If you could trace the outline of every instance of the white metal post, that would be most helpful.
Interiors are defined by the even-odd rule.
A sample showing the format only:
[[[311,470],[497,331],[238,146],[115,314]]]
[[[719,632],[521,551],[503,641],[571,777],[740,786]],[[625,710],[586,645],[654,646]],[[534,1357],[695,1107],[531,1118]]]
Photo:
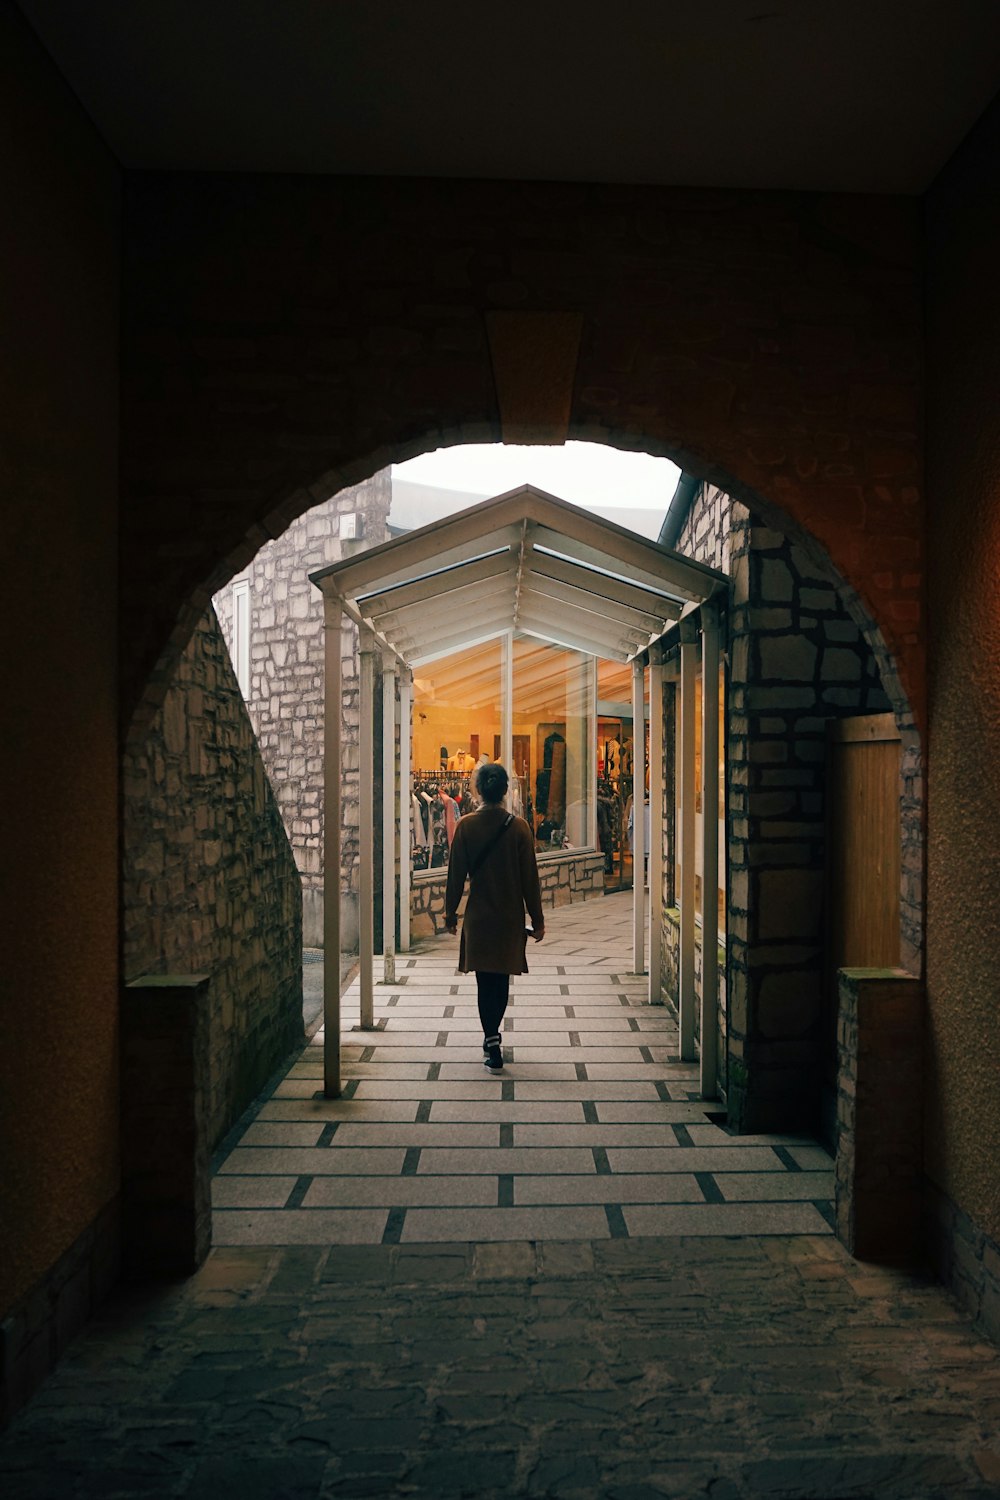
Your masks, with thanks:
[[[680,838],[679,842],[680,886],[680,972],[679,995],[679,1044],[681,1061],[695,1060],[695,894],[696,793],[695,774],[695,689],[698,649],[694,624],[683,630],[680,648]]]
[[[408,952],[410,948],[411,860],[411,837],[412,815],[411,790],[411,751],[412,673],[404,668],[400,675],[400,873],[399,877],[400,935],[400,952]]]
[[[657,1005],[662,1003],[662,920],[663,898],[663,799],[664,795],[663,756],[663,668],[659,660],[659,647],[650,661],[650,835],[649,865],[650,917],[649,973],[648,1003]]]
[[[324,914],[324,1094],[331,1099],[341,1095],[340,955],[341,951],[341,731],[342,709],[342,611],[339,598],[324,596],[325,697],[324,708],[324,820],[323,824]]]
[[[700,1083],[702,1098],[713,1099],[717,1096],[718,964],[718,848],[719,826],[718,762],[719,756],[719,630],[717,610],[706,603],[702,608],[702,749],[701,778],[702,800],[702,956]]]
[[[513,671],[514,645],[513,632],[509,631],[503,636],[502,662],[501,745],[501,760],[509,776],[513,776]]]
[[[633,800],[632,821],[634,953],[633,968],[636,975],[645,971],[645,920],[646,908],[645,885],[645,730],[644,669],[641,662],[633,661],[632,691],[633,703]]]
[[[382,888],[383,965],[383,983],[389,985],[395,983],[396,873],[397,832],[401,831],[396,816],[396,753],[395,749],[396,659],[394,654],[383,651],[382,672],[382,815],[383,853]],[[402,797],[399,809],[402,815]]]
[[[360,627],[359,775],[359,851],[360,857],[359,912],[360,1021],[361,1029],[371,1029],[373,1025],[373,975],[374,953],[373,886],[374,843],[373,834],[374,752],[374,671],[375,661],[374,640],[370,629]]]

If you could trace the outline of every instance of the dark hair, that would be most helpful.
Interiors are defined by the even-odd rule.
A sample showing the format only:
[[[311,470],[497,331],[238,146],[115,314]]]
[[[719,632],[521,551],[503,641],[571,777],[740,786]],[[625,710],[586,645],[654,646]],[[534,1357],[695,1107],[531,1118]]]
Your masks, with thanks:
[[[501,803],[508,789],[509,781],[507,772],[501,764],[489,761],[478,768],[475,779],[476,791],[485,803],[495,805]]]

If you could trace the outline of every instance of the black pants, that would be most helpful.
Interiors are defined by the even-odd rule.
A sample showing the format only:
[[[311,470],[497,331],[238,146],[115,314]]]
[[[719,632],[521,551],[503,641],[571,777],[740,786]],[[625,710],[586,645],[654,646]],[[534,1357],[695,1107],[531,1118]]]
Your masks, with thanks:
[[[479,1012],[485,1038],[497,1034],[507,1006],[509,994],[509,975],[505,973],[497,973],[476,971]]]

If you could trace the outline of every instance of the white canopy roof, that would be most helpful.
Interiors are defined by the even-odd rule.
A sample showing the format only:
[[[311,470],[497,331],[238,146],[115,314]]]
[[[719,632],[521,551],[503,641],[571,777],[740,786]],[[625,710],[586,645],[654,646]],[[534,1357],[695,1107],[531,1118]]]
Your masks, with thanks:
[[[702,602],[727,582],[725,575],[527,484],[309,575],[325,595],[340,599],[347,611],[412,668],[510,630],[608,659],[626,661],[645,650],[689,606]]]

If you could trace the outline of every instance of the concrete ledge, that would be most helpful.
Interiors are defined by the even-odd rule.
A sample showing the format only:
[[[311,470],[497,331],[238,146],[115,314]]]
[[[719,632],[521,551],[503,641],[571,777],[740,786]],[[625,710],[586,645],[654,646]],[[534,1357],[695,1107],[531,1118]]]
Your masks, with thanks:
[[[837,1141],[836,1184],[836,1233],[849,1252],[860,1259],[913,1264],[921,1258],[922,1082],[923,983],[898,969],[843,969],[839,973]]]

